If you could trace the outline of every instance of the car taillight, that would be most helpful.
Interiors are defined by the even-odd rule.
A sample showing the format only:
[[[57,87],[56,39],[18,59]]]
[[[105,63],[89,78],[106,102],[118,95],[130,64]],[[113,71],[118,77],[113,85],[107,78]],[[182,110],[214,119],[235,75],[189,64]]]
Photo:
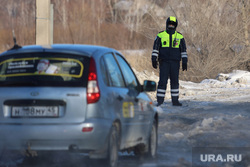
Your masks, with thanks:
[[[91,127],[83,127],[82,130],[82,132],[90,132],[95,128]]]
[[[93,58],[90,59],[89,73],[88,77],[87,94],[87,102],[88,104],[97,102],[99,100],[100,96],[100,91],[98,85],[97,78],[96,67],[95,62]]]

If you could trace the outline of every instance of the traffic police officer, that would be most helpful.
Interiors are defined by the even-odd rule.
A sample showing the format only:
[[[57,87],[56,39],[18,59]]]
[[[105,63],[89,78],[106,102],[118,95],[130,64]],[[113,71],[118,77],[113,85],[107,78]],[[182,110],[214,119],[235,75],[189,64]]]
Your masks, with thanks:
[[[158,102],[157,106],[160,106],[164,101],[166,90],[168,78],[170,78],[172,104],[175,106],[182,106],[178,99],[179,99],[179,74],[180,62],[182,59],[182,71],[187,70],[187,66],[188,58],[186,50],[186,46],[184,38],[181,33],[177,32],[176,29],[178,25],[178,21],[176,17],[170,16],[166,21],[166,30],[159,32],[154,42],[152,54],[152,65],[156,70],[159,62],[160,75],[157,91],[157,102]]]

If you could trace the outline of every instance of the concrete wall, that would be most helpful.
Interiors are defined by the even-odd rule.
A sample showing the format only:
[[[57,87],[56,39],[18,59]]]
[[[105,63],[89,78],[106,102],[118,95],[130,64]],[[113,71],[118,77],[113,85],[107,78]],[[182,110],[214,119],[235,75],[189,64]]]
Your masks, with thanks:
[[[51,40],[52,36],[51,32],[50,18],[51,14],[50,11],[51,9],[50,4],[50,0],[36,0],[36,44],[39,45],[47,45],[51,44]]]

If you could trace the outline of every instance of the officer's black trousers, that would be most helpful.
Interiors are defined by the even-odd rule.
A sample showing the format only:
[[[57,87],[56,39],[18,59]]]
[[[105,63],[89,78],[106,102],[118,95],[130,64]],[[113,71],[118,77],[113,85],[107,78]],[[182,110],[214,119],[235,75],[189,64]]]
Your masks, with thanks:
[[[179,75],[180,61],[161,61],[160,64],[160,77],[158,85],[157,94],[157,100],[158,104],[162,104],[164,101],[168,79],[169,78],[170,78],[171,92],[172,103],[178,101],[179,95]]]

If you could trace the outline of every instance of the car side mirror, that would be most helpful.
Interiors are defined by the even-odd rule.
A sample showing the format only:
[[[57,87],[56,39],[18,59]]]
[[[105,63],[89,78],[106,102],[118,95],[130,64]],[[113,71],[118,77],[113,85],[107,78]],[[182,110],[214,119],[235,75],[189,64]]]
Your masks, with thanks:
[[[143,91],[149,92],[150,91],[155,91],[156,89],[156,82],[147,80],[145,80],[143,86]]]

